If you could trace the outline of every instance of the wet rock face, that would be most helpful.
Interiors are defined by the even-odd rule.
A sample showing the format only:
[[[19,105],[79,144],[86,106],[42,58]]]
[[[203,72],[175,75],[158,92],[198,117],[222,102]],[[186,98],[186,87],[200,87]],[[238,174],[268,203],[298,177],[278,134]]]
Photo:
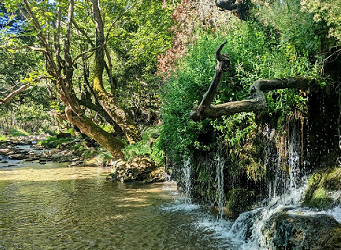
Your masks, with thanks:
[[[327,209],[341,203],[341,167],[337,167],[333,168],[326,168],[319,171],[312,175],[309,180],[309,186],[306,192],[303,205],[310,207],[315,207],[321,209]]]
[[[161,169],[157,169],[154,162],[150,159],[145,157],[139,157],[134,159],[130,162],[126,162],[122,160],[116,161],[113,165],[113,172],[107,178],[108,180],[115,181],[127,182],[136,181],[142,181],[149,182],[162,181],[164,177],[164,173]]]
[[[226,204],[227,212],[227,216],[232,218],[236,218],[242,213],[248,210],[251,206],[255,200],[254,192],[250,191],[247,190],[247,189],[238,188],[230,190],[226,197],[227,199],[227,206]]]
[[[274,250],[332,250],[341,249],[341,225],[333,218],[327,215],[306,216],[289,214],[285,212],[273,215],[265,226],[264,231],[269,245],[269,249]]]

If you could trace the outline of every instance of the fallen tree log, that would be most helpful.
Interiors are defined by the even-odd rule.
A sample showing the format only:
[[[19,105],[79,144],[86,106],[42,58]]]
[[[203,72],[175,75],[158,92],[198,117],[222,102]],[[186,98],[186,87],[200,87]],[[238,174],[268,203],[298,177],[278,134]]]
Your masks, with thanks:
[[[215,74],[208,90],[203,96],[203,98],[199,106],[194,108],[190,115],[191,119],[194,121],[199,121],[208,118],[217,118],[226,115],[231,115],[242,112],[255,112],[263,110],[267,107],[267,105],[264,92],[277,89],[294,88],[299,88],[304,89],[308,88],[310,80],[306,78],[298,77],[279,79],[261,79],[254,82],[250,89],[250,99],[246,100],[236,101],[215,105],[210,105],[218,91],[219,85],[223,78],[224,72],[228,71],[230,64],[229,55],[220,53],[226,42],[219,46],[216,52],[217,65]]]

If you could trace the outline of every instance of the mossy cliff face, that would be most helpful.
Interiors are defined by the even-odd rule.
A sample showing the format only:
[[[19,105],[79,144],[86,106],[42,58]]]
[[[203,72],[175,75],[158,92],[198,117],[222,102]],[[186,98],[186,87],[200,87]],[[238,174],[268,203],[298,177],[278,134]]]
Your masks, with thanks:
[[[314,207],[322,209],[326,209],[341,203],[341,196],[340,192],[341,188],[341,167],[336,167],[332,168],[326,168],[319,171],[312,175],[309,180],[309,186],[306,192],[304,199],[303,205],[310,207]]]
[[[203,134],[198,137],[198,145],[194,145],[189,149],[190,153],[189,157],[191,169],[191,194],[195,200],[213,205],[218,205],[217,162],[218,157],[223,161],[224,198],[222,199],[229,216],[236,217],[240,213],[249,209],[257,202],[262,201],[267,198],[279,196],[294,186],[299,186],[306,175],[318,172],[322,169],[324,173],[332,171],[328,177],[323,177],[320,185],[314,182],[305,201],[306,206],[315,206],[323,208],[336,204],[335,197],[331,200],[327,196],[331,189],[340,190],[340,186],[336,184],[340,178],[339,174],[328,169],[337,165],[341,158],[341,150],[339,146],[339,138],[341,117],[339,112],[341,105],[339,101],[340,93],[331,88],[317,91],[312,89],[306,94],[308,101],[304,109],[296,111],[289,116],[284,117],[279,114],[241,114],[236,117],[225,117],[218,121],[213,121],[206,126]],[[174,172],[179,172],[180,186],[183,182],[181,178],[181,163],[178,163]],[[318,173],[314,178],[320,178]]]
[[[252,204],[255,200],[255,193],[254,191],[250,191],[246,189],[238,188],[236,188],[229,191],[226,197],[227,201],[226,208],[226,215],[233,218],[237,218],[240,214],[250,209]]]

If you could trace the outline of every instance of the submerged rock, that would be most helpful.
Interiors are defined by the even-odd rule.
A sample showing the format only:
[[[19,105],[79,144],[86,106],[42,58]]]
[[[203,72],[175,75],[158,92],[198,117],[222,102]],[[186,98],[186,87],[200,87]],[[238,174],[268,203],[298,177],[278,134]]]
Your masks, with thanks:
[[[16,160],[22,160],[27,158],[29,156],[25,153],[19,153],[17,154],[13,154],[9,155],[9,159]]]
[[[47,163],[47,159],[45,158],[40,158],[39,161],[40,164],[46,164]]]
[[[341,249],[341,226],[333,217],[326,215],[307,216],[298,214],[290,214],[286,212],[274,214],[266,224],[263,231],[266,236],[269,249],[274,250],[332,250]]]

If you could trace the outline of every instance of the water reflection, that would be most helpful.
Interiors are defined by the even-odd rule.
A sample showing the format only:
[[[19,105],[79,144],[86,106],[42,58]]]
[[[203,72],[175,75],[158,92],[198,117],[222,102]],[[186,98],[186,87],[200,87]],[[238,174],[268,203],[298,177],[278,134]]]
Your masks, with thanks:
[[[170,212],[164,209],[165,204],[173,203],[173,197],[169,190],[164,190],[162,183],[147,185],[135,183],[127,184],[106,182],[105,177],[110,170],[102,168],[92,168],[78,167],[68,168],[64,165],[52,164],[41,165],[33,163],[24,167],[0,169],[0,249],[35,249],[125,249],[129,250],[152,249],[220,249],[217,240],[196,228],[190,215],[185,213]]]

